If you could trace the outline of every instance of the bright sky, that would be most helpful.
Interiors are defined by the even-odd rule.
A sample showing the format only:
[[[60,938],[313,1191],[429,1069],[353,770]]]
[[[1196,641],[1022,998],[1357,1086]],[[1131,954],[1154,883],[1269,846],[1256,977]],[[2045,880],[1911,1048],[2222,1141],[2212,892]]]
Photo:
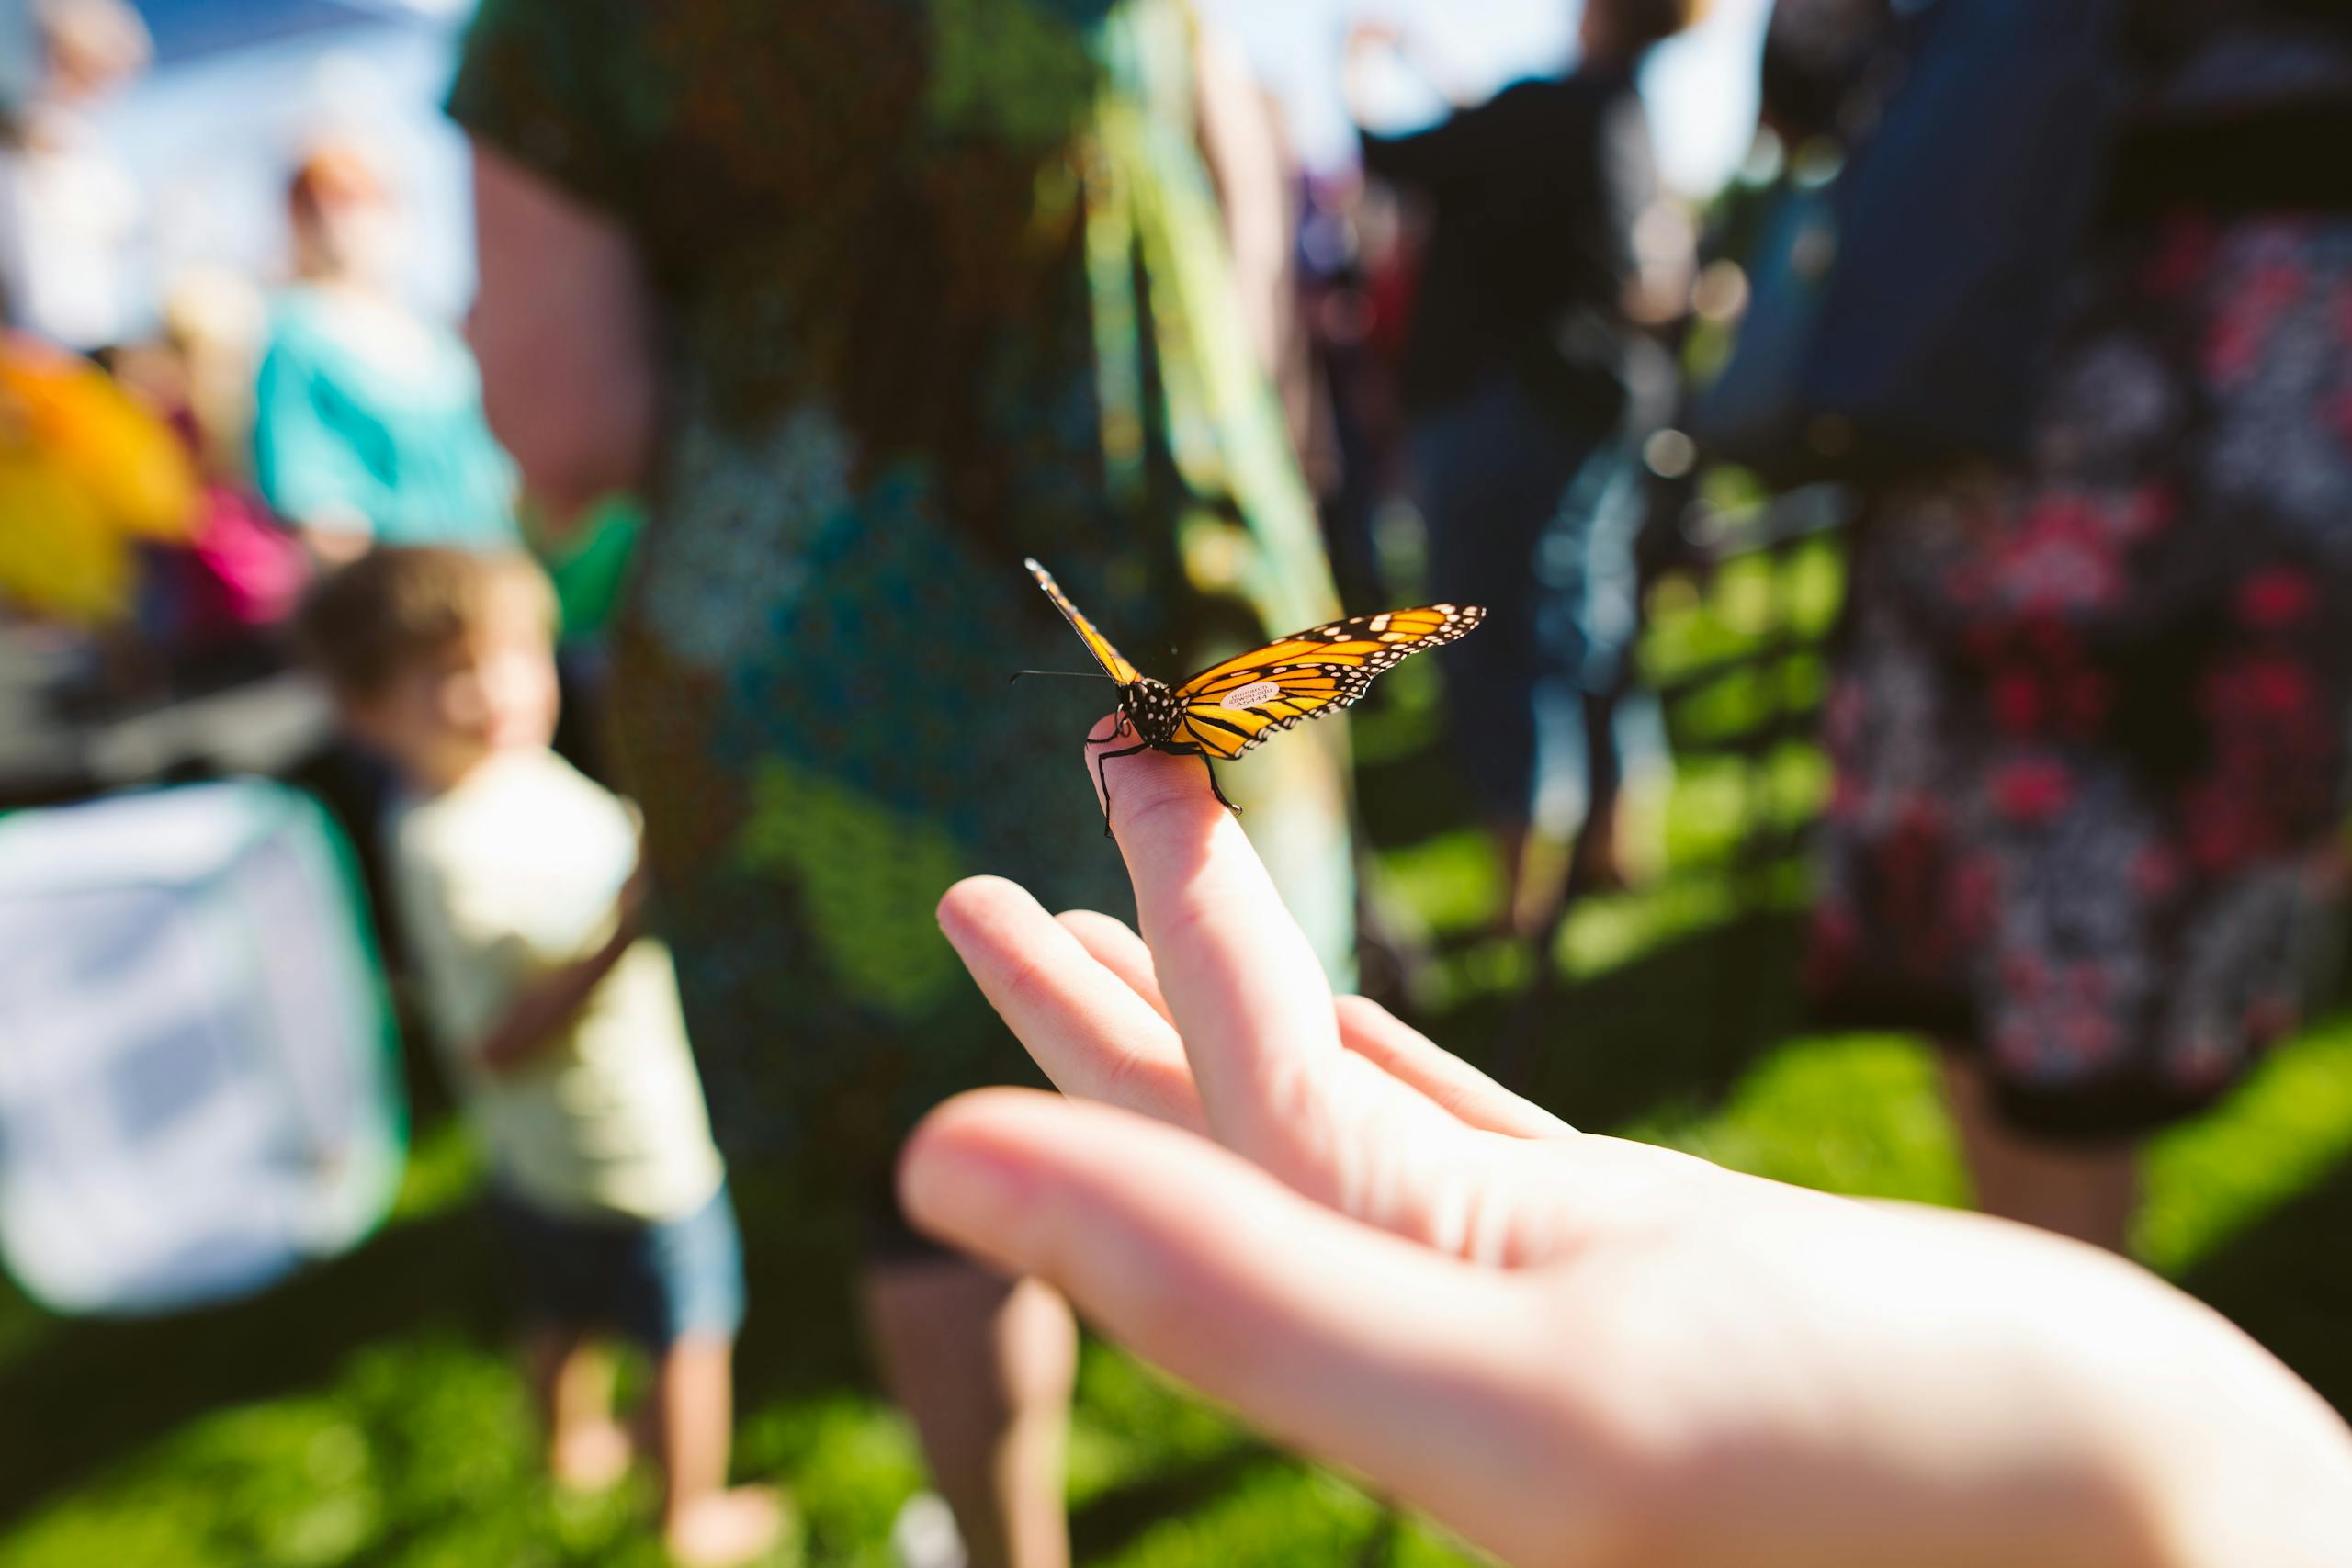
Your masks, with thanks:
[[[1231,30],[1285,103],[1301,155],[1313,166],[1328,166],[1352,158],[1353,141],[1340,100],[1339,69],[1344,38],[1356,17],[1388,20],[1413,36],[1449,73],[1475,92],[1488,92],[1520,76],[1555,69],[1571,59],[1579,0],[1199,0],[1204,11]],[[1679,190],[1702,196],[1719,185],[1747,150],[1755,114],[1756,64],[1767,0],[1716,0],[1706,22],[1655,54],[1643,82],[1667,179]]]

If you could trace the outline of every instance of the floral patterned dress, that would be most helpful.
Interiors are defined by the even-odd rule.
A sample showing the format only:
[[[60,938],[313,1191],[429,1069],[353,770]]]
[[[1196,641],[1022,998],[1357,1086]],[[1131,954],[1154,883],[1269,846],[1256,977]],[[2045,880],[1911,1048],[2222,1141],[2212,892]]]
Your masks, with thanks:
[[[2019,1127],[2063,1138],[2126,1136],[2205,1104],[2234,1080],[2262,1045],[2295,1026],[2312,960],[2331,951],[2352,731],[2352,219],[2340,210],[2216,209],[2188,201],[2106,231],[2089,257],[2027,469],[1970,475],[1878,499],[1861,535],[1847,644],[1828,700],[1827,742],[1836,772],[1811,976],[1831,1015],[1861,1024],[1920,1028],[1984,1055],[2006,1113]],[[2352,57],[2224,36],[2187,61],[2175,79],[2240,98],[2267,80],[2324,86],[2340,105],[2352,83]]]
[[[1034,553],[1139,663],[1168,675],[1334,610],[1311,508],[1239,322],[1212,190],[1195,149],[1190,13],[1165,0],[487,0],[471,34],[451,111],[470,131],[605,211],[637,241],[662,309],[666,412],[638,572],[616,633],[616,732],[628,783],[641,802],[690,1022],[722,1133],[739,1145],[794,1142],[809,1165],[854,1190],[881,1188],[899,1136],[919,1112],[957,1089],[1027,1076],[1027,1063],[937,933],[933,908],[951,880],[985,872],[1016,878],[1051,908],[1132,908],[1080,760],[1080,737],[1111,705],[1109,687],[1006,681],[1015,668],[1082,669],[1083,652],[1020,564]],[[1336,968],[1348,961],[1352,909],[1341,730],[1325,724],[1256,754],[1226,777],[1293,904]]]

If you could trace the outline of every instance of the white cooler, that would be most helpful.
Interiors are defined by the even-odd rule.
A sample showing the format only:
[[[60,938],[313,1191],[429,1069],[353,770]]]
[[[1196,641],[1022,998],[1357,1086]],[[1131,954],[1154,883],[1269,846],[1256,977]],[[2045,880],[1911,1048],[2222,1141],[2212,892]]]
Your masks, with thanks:
[[[248,1294],[313,1259],[345,1251],[380,1224],[399,1183],[406,1122],[393,1026],[349,848],[322,808],[304,794],[262,780],[238,780],[112,797],[84,805],[0,815],[0,1261],[32,1297],[56,1312],[153,1314]]]

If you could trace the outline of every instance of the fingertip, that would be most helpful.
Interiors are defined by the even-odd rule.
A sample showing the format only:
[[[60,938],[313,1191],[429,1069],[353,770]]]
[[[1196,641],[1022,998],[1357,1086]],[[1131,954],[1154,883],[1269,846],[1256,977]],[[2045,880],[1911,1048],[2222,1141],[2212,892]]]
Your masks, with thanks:
[[[1114,742],[1124,739],[1124,717],[1121,710],[1114,710],[1089,728],[1081,750],[1082,761],[1089,786],[1103,817],[1106,832],[1109,828],[1109,805],[1100,757],[1114,748]]]
[[[1023,1261],[1006,1254],[1007,1221],[1030,1208],[1017,1150],[1023,1131],[1035,1117],[1037,1105],[1059,1105],[1059,1097],[1034,1089],[999,1087],[967,1091],[937,1106],[920,1122],[902,1146],[896,1171],[896,1190],[902,1213],[915,1227],[936,1238],[1012,1263]]]
[[[959,879],[946,888],[935,907],[935,918],[944,927],[967,918],[973,901],[989,897],[988,885],[1003,879],[989,876],[972,876]]]
[[[1090,726],[1085,736],[1082,750],[1091,773],[1097,753],[1122,749],[1126,745],[1133,744],[1123,711],[1114,708]]]
[[[958,943],[981,926],[1008,914],[1016,914],[1039,906],[1024,887],[1002,876],[977,875],[959,880],[948,888],[936,906],[935,918],[953,943]]]
[[[1200,831],[1202,825],[1228,815],[1215,800],[1208,773],[1198,756],[1170,754],[1141,743],[1130,729],[1103,737],[1089,735],[1084,754],[1089,782],[1113,827],[1119,830],[1123,849],[1133,850],[1126,841],[1132,829],[1142,828],[1147,838],[1158,838],[1171,830],[1181,839]]]

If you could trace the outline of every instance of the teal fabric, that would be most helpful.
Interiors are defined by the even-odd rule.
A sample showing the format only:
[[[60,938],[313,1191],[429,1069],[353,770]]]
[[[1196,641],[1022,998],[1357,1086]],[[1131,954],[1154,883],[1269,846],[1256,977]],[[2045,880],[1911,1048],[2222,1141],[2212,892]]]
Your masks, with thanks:
[[[368,351],[360,313],[370,309],[318,288],[287,289],[274,306],[271,339],[257,378],[254,434],[255,473],[264,496],[280,515],[304,525],[365,525],[378,543],[496,548],[519,546],[514,468],[484,422],[479,368],[458,334],[435,322],[419,320],[422,345],[399,362]]]

